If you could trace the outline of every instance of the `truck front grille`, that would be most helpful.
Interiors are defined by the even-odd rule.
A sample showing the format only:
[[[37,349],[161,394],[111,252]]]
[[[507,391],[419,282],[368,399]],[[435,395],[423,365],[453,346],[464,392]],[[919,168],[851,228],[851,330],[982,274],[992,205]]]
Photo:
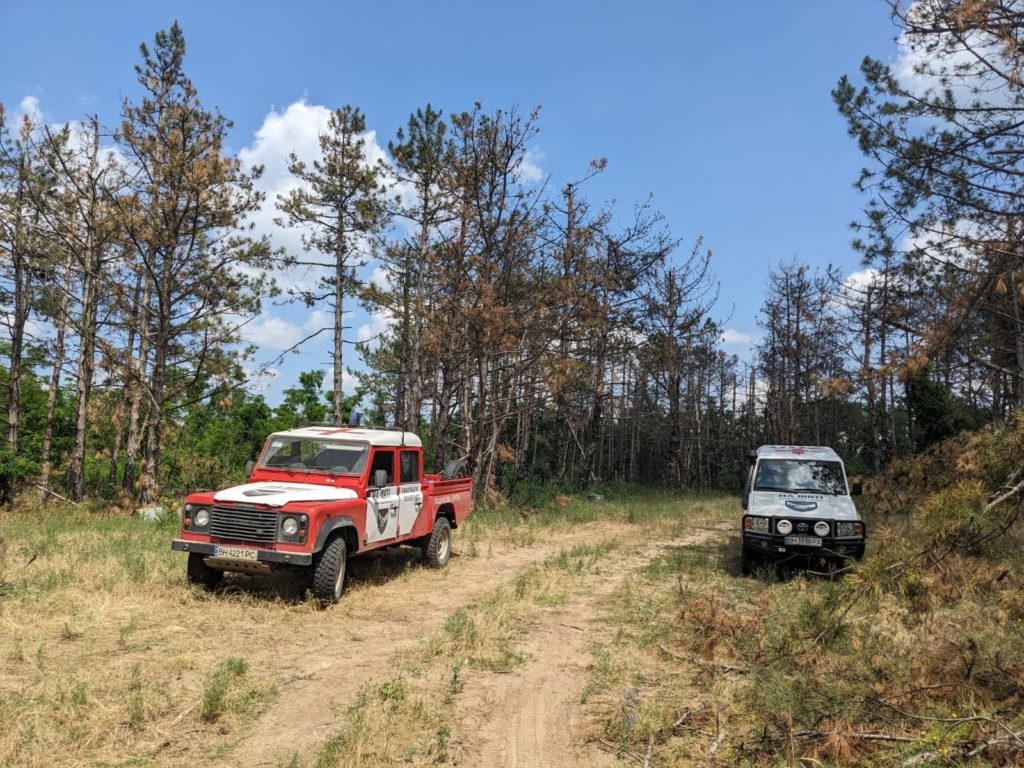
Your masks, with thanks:
[[[238,541],[265,542],[272,542],[277,539],[277,512],[243,507],[227,507],[214,505],[211,512],[210,534],[219,538]]]

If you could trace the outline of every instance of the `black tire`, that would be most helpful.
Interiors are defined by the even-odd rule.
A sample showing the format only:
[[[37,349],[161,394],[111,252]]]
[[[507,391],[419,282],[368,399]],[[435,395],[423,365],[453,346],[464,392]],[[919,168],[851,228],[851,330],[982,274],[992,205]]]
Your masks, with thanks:
[[[223,578],[223,572],[219,570],[209,567],[205,562],[205,555],[201,553],[191,552],[188,554],[187,577],[189,583],[197,585],[211,591],[217,587]]]
[[[432,532],[429,536],[424,539],[421,548],[423,559],[426,564],[435,568],[442,568],[447,564],[451,553],[451,525],[446,517],[438,517],[435,521]]]
[[[741,547],[741,574],[744,576],[748,576],[752,573],[756,560],[755,556],[745,547]]]
[[[330,541],[320,554],[314,569],[312,585],[312,590],[315,597],[324,602],[335,603],[339,601],[344,590],[347,549],[345,539],[338,535]]]
[[[454,479],[461,476],[465,463],[465,459],[454,459],[446,463],[440,473],[440,478],[445,481]]]

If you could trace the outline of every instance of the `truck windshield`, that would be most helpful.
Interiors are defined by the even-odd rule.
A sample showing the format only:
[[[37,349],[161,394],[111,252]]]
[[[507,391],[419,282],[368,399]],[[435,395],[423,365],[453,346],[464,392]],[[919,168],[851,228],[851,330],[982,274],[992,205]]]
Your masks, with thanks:
[[[270,469],[297,470],[335,474],[361,475],[366,463],[368,452],[368,445],[364,443],[304,438],[273,437],[270,442],[260,461],[260,467]]]
[[[754,491],[811,492],[835,495],[846,495],[846,489],[841,462],[786,459],[765,459],[758,462],[754,486]]]

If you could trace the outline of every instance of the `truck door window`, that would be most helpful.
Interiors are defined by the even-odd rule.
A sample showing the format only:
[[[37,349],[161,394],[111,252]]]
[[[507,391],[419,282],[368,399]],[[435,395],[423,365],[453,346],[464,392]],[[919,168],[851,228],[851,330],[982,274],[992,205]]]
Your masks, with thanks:
[[[394,485],[394,451],[390,450],[379,450],[374,453],[373,461],[370,471],[371,483],[378,469],[379,470],[384,469],[387,474],[387,478],[386,485]]]
[[[415,451],[402,451],[400,455],[400,483],[403,484],[420,482],[419,469],[419,454]]]

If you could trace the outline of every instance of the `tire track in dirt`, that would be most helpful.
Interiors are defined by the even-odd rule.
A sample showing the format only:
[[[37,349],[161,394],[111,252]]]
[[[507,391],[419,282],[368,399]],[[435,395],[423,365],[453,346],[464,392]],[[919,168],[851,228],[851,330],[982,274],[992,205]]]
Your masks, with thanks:
[[[620,765],[614,757],[586,741],[585,726],[586,710],[579,700],[592,661],[591,650],[595,639],[603,630],[600,620],[608,600],[625,579],[654,559],[679,547],[696,545],[727,536],[730,526],[701,530],[687,536],[645,547],[633,553],[618,552],[600,573],[586,577],[575,594],[584,596],[556,608],[547,608],[538,627],[523,648],[532,660],[517,674],[481,674],[469,679],[459,697],[460,718],[455,733],[464,750],[460,765],[502,768],[568,768],[575,766],[602,768]]]
[[[341,602],[325,611],[325,618],[307,637],[282,637],[282,650],[292,654],[297,661],[285,670],[285,680],[278,683],[279,696],[219,766],[236,766],[244,755],[244,764],[253,768],[275,767],[289,762],[294,753],[304,757],[333,735],[346,709],[354,702],[361,687],[368,682],[389,677],[403,667],[403,657],[442,625],[450,614],[515,577],[523,568],[558,553],[563,547],[605,539],[625,529],[625,524],[602,522],[579,526],[570,533],[550,537],[541,545],[520,547],[485,541],[477,547],[488,550],[488,556],[467,557],[457,538],[454,556],[447,568],[439,571],[420,569],[382,584],[366,587],[343,597]]]

